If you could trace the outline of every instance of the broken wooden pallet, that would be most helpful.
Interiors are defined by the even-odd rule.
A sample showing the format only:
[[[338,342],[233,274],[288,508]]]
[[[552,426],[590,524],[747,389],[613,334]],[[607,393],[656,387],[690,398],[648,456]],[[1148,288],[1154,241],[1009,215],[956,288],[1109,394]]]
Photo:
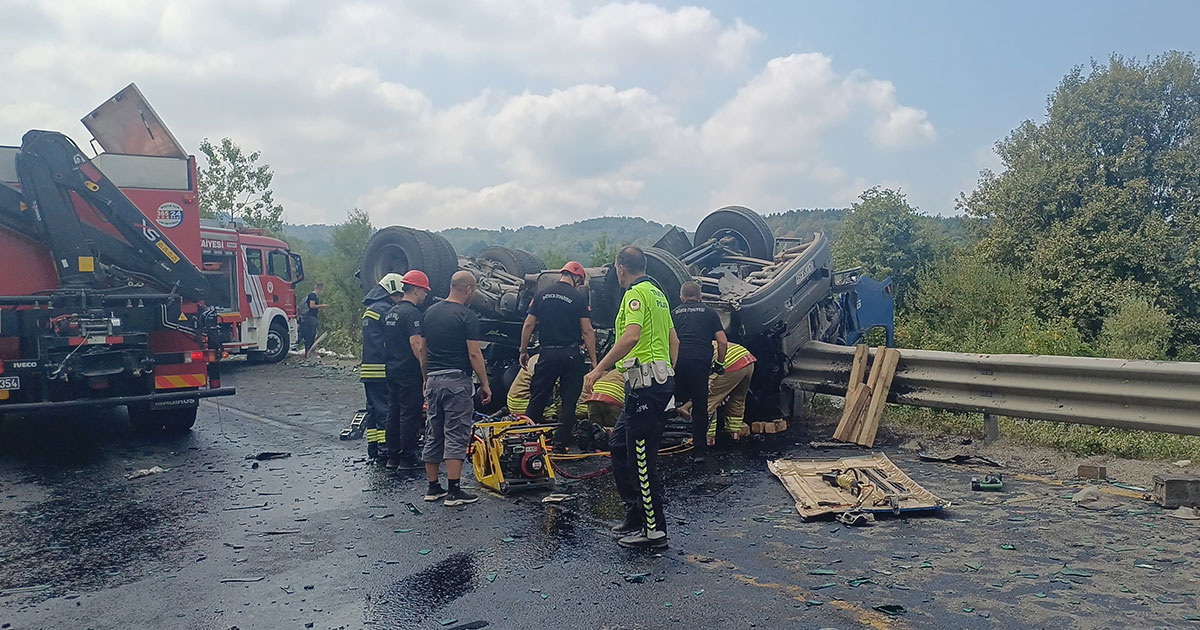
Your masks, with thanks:
[[[881,346],[876,349],[868,370],[869,354],[866,345],[859,345],[855,352],[842,416],[833,436],[836,440],[855,443],[868,448],[873,445],[899,359],[899,350]],[[862,382],[863,376],[867,376],[867,383]]]

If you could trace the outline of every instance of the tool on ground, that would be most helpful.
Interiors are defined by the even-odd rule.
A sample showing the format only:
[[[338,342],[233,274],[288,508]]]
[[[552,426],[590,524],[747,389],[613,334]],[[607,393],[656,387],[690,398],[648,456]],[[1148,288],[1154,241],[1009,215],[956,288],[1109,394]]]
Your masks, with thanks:
[[[982,478],[974,477],[971,480],[971,489],[974,491],[999,491],[1003,489],[1003,480],[1001,474],[985,474]]]
[[[555,474],[550,460],[547,440],[558,424],[536,424],[522,416],[510,416],[503,420],[479,422],[474,425],[474,437],[470,452],[476,477],[480,484],[496,492],[503,494],[518,490],[553,488],[555,481]]]
[[[353,440],[361,438],[365,431],[364,424],[367,413],[366,410],[358,410],[353,417],[348,427],[342,430],[339,436],[339,440]]]
[[[877,348],[868,374],[869,353],[866,344],[860,344],[856,349],[849,378],[842,417],[833,437],[844,442],[852,442],[862,446],[871,447],[874,443],[900,356],[899,350],[882,346]]]
[[[840,514],[849,510],[857,510],[868,513],[887,513],[898,514],[943,508],[947,503],[926,490],[906,475],[882,453],[863,457],[853,457],[822,461],[774,460],[768,462],[768,469],[782,481],[785,487],[795,500],[797,510],[805,519]]]

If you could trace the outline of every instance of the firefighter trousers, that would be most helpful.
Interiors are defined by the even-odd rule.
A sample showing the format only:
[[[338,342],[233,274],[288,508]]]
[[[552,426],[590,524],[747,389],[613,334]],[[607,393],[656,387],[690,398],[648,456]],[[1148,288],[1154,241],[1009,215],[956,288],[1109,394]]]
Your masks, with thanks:
[[[674,378],[669,378],[665,384],[656,384],[643,390],[632,390],[626,385],[624,410],[618,420],[610,438],[611,457],[615,484],[628,512],[642,520],[647,531],[666,531],[666,521],[662,506],[663,491],[658,466],[658,452],[667,417],[667,408],[674,390]]]
[[[576,407],[581,396],[586,369],[582,354],[577,347],[544,348],[540,353],[535,366],[530,388],[530,399],[526,414],[536,423],[542,423],[545,410],[553,397],[555,383],[559,383],[558,420],[559,425],[554,438],[555,446],[565,446],[570,442],[576,419]]]
[[[390,455],[400,455],[414,459],[419,458],[418,439],[423,427],[424,398],[422,377],[419,373],[411,376],[387,379],[387,392],[388,396],[387,421],[385,440]]]
[[[365,433],[367,440],[369,457],[381,457],[386,449],[387,434],[386,430],[388,409],[388,392],[386,379],[372,379],[363,381],[366,397],[366,416],[364,420]]]
[[[717,412],[723,403],[727,424],[727,432],[737,433],[742,430],[745,413],[746,400],[754,370],[754,364],[750,364],[745,367],[735,371],[713,376],[710,381],[708,404],[710,418],[706,435],[713,438],[716,434],[718,420]]]

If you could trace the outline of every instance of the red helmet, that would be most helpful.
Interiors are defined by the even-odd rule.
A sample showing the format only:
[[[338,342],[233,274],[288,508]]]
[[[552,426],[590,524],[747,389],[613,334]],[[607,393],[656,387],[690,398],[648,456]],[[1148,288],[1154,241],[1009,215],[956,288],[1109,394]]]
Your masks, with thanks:
[[[561,268],[561,273],[568,273],[586,281],[587,276],[583,266],[579,262],[573,261],[569,261]]]
[[[430,292],[430,284],[426,274],[418,270],[410,270],[403,275],[402,282],[405,285],[417,287]]]

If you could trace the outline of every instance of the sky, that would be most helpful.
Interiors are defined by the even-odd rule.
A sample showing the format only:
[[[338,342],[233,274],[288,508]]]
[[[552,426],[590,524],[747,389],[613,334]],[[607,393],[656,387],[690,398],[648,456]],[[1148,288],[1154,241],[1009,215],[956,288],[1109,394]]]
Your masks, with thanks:
[[[202,138],[229,137],[248,150],[258,150],[275,172],[273,188],[289,223],[337,223],[355,206],[368,211],[375,226],[406,225],[419,228],[552,226],[598,216],[638,216],[691,229],[713,208],[736,203],[768,214],[795,208],[846,207],[871,185],[900,188],[923,213],[955,215],[955,198],[974,188],[981,170],[1003,168],[991,148],[1024,120],[1042,120],[1048,96],[1069,69],[1116,54],[1142,59],[1170,50],[1195,51],[1200,2],[783,2],[713,1],[700,4],[539,0],[365,0],[338,2],[303,0],[0,0],[0,145],[18,145],[25,130],[62,130],[84,147],[90,137],[78,119],[129,83],[135,81],[185,148],[195,153]]]

